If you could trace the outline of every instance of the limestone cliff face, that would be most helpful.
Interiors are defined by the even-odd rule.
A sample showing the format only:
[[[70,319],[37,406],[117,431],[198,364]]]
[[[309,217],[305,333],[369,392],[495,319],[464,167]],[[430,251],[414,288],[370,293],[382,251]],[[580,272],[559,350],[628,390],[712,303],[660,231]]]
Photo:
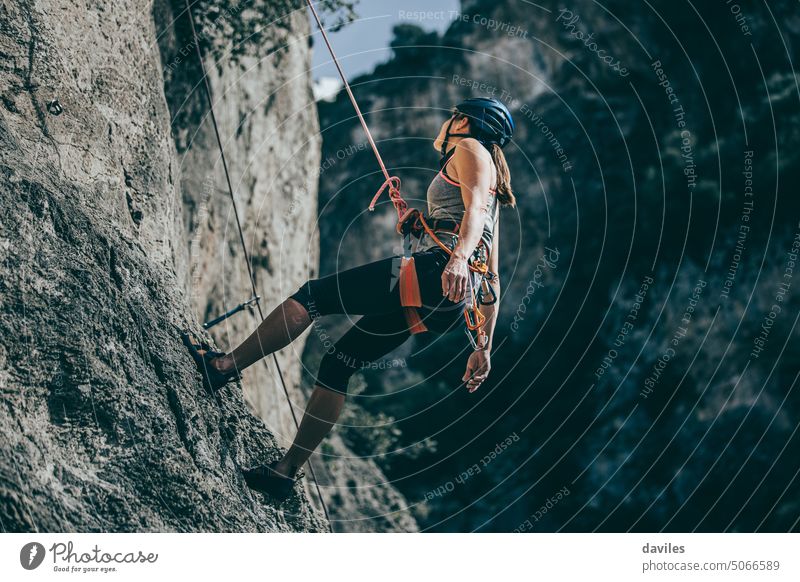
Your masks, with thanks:
[[[206,393],[179,339],[178,328],[199,328],[189,301],[190,232],[185,225],[181,158],[176,152],[150,3],[17,2],[4,4],[0,48],[3,54],[1,138],[2,142],[2,246],[0,373],[3,445],[0,464],[0,521],[4,530],[205,530],[324,531],[324,521],[300,493],[279,507],[247,489],[238,470],[278,455],[278,441],[248,409],[238,389],[227,389],[219,400]]]
[[[272,363],[247,371],[243,387],[231,384],[217,397],[206,392],[180,340],[179,329],[199,330],[201,322],[252,296],[194,51],[182,1],[123,3],[19,0],[0,7],[0,262],[0,383],[2,447],[0,454],[0,526],[6,531],[324,531],[328,526],[301,489],[280,506],[246,488],[239,470],[277,457],[293,435],[293,424]],[[310,179],[320,157],[316,113],[308,82],[308,22],[299,2],[257,2],[224,11],[201,1],[193,6],[222,139],[265,313],[316,271],[318,242],[315,237],[316,179]],[[213,330],[214,339],[226,349],[257,325],[257,316],[244,313]],[[277,357],[299,415],[305,400],[298,388],[300,344]]]

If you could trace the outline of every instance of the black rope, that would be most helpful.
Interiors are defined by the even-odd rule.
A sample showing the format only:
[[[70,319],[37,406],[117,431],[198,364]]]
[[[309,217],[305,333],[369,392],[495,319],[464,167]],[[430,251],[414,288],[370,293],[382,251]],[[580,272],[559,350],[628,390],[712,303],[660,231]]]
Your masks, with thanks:
[[[237,228],[246,264],[252,291],[254,298],[258,295],[255,283],[249,255],[244,237],[228,168],[213,106],[211,91],[206,72],[189,0],[185,0],[187,13],[189,19],[197,56],[200,67],[213,126],[222,162],[228,189],[234,213]],[[299,424],[277,357],[273,351],[272,355],[280,380],[295,426],[299,431]],[[313,467],[309,460],[308,465],[317,493],[331,532],[333,531],[327,507],[325,502]],[[265,318],[260,303],[256,304],[262,323]]]

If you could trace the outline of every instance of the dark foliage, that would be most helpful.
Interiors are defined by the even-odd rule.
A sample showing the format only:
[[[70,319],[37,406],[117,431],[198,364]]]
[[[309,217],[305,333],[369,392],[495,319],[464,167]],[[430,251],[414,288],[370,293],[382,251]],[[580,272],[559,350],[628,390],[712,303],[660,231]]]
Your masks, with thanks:
[[[422,526],[439,531],[628,531],[797,531],[799,522],[798,483],[798,287],[790,252],[800,216],[797,196],[800,95],[795,71],[800,20],[795,3],[740,1],[740,19],[723,3],[656,2],[648,4],[575,2],[573,28],[558,2],[539,2],[550,12],[514,0],[464,3],[466,14],[441,38],[406,25],[397,29],[393,59],[355,82],[355,89],[388,162],[403,179],[405,195],[420,207],[438,157],[430,145],[449,106],[460,98],[494,92],[509,104],[520,128],[507,152],[520,207],[503,213],[501,274],[504,288],[490,380],[473,396],[458,387],[466,358],[464,335],[418,340],[406,374],[369,372],[366,394],[380,397],[357,400],[368,409],[393,416],[403,435],[386,471],[411,501]],[[359,214],[381,180],[370,151],[361,149],[327,168],[320,181],[323,273],[392,253],[391,213],[384,206],[380,219]],[[364,139],[343,93],[335,102],[320,104],[325,159]],[[430,437],[438,443],[437,451],[407,460],[403,448]],[[546,247],[558,250],[558,264],[535,273]],[[521,437],[483,466],[482,460],[511,434]],[[525,35],[481,24],[482,16],[518,27]],[[625,68],[625,76],[598,56],[602,48]],[[454,76],[486,84],[478,91],[458,83]],[[765,321],[770,330],[760,353],[756,348]],[[746,195],[744,170],[752,171],[752,196]],[[456,480],[476,464],[481,470]],[[678,100],[670,103],[665,80]],[[640,303],[635,296],[651,280]],[[557,158],[561,147],[570,167]]]

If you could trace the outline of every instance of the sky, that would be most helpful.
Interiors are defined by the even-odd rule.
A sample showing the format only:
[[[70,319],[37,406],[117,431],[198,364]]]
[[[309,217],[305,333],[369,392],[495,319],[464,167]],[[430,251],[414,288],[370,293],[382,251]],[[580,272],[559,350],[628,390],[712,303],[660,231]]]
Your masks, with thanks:
[[[358,19],[338,31],[328,35],[348,79],[372,70],[376,64],[388,60],[390,56],[389,43],[392,37],[391,29],[395,24],[404,23],[416,24],[427,30],[436,30],[442,32],[451,24],[460,8],[460,0],[360,0],[354,8]],[[328,98],[339,89],[338,74],[309,9],[314,37],[312,72],[317,98]]]

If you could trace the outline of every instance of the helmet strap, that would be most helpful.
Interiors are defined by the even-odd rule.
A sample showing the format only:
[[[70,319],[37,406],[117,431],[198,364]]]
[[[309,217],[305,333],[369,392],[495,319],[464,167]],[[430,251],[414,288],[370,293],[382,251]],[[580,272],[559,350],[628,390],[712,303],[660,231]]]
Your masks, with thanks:
[[[451,137],[475,137],[469,133],[452,133],[450,130],[454,121],[455,121],[455,117],[452,117],[446,129],[445,133],[445,137],[442,143],[440,150],[441,157],[440,160],[440,168],[444,165],[447,155],[448,151],[449,139]]]
[[[455,117],[453,116],[447,126],[444,139],[442,144],[440,148],[440,153],[442,158],[446,157],[448,143],[451,136],[450,130],[454,121],[455,121]]]

